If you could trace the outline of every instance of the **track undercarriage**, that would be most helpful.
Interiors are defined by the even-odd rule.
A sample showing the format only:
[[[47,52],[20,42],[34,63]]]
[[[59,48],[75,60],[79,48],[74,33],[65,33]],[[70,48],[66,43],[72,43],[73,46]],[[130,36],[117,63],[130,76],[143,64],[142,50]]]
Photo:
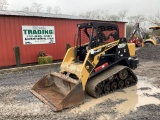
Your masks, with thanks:
[[[115,91],[121,89],[132,86],[136,84],[138,80],[134,73],[133,73],[131,69],[125,66],[124,66],[119,65],[115,66],[106,71],[105,71],[90,79],[88,81],[86,85],[86,92],[90,95],[97,98],[101,96],[103,96],[110,93]]]

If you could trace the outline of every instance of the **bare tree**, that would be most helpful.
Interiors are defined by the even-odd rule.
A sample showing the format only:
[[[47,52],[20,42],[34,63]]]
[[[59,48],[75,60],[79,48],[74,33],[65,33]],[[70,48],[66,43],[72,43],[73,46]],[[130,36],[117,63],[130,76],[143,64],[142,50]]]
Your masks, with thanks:
[[[61,8],[58,6],[57,6],[53,8],[53,13],[56,14],[60,14],[61,12]]]
[[[94,18],[98,20],[101,20],[105,18],[103,16],[105,12],[102,10],[98,9],[94,11],[92,12],[94,12],[93,17]]]
[[[92,15],[93,16],[92,14],[94,13],[91,11],[86,11],[88,12],[80,13],[79,16],[87,18],[93,19]]]
[[[48,6],[46,10],[47,13],[53,13],[53,8],[50,6]]]
[[[25,7],[21,9],[23,10],[21,11],[28,12],[32,12],[32,11],[29,7]]]
[[[126,9],[122,9],[124,10],[121,10],[118,14],[120,20],[123,21],[124,21],[125,17],[126,18],[128,11]]]
[[[127,24],[126,27],[126,37],[128,38],[133,28],[133,25],[129,24]]]
[[[160,12],[157,12],[156,14],[148,17],[148,20],[151,24],[160,25]]]
[[[6,10],[8,6],[7,0],[0,0],[0,10]]]
[[[118,14],[119,15],[114,14],[116,15],[111,14],[110,16],[108,10],[98,10],[100,9],[97,10],[89,11],[79,14],[79,16],[88,18],[92,19],[103,20],[107,20],[114,21],[121,20],[122,21],[126,18],[127,14],[127,10],[125,9],[121,10]]]
[[[128,17],[129,24],[132,25],[136,24],[137,23],[142,23],[146,21],[146,17],[143,15],[135,15],[137,16],[132,16]]]
[[[61,8],[58,6],[52,8],[51,6],[48,6],[46,10],[47,14],[48,13],[60,14],[61,12]]]
[[[30,7],[26,6],[28,7],[24,7],[23,6],[22,11],[27,12],[31,12],[44,13],[42,12],[49,13],[60,14],[61,12],[61,11],[60,7],[57,6],[52,8],[51,6],[48,6],[44,12],[43,9],[43,5],[36,2],[32,3],[32,6]]]
[[[143,31],[146,31],[145,26],[146,21],[146,17],[143,15],[137,15],[135,16],[131,16],[126,19],[128,19],[128,23],[126,27],[126,32],[127,38],[128,36],[131,32],[133,28],[136,23],[139,23],[141,27],[143,25],[142,29],[143,27]]]
[[[117,15],[109,15],[108,19],[106,20],[112,21],[116,21],[120,20],[120,17]]]
[[[96,9],[98,10],[89,11],[83,12],[85,13],[80,13],[79,16],[91,19],[104,20],[106,20],[108,17],[108,11],[106,10],[103,11],[103,10]]]
[[[42,12],[43,8],[42,4],[40,4],[36,2],[32,3],[32,6],[31,7],[25,6],[27,7],[23,7],[21,11],[28,12],[35,12],[39,13],[43,12],[43,10]]]
[[[107,10],[105,10],[101,12],[102,16],[101,15],[102,20],[107,20],[109,16],[109,11]]]
[[[41,13],[42,12],[42,8],[43,8],[42,4],[40,4],[36,2],[35,1],[32,5],[32,11],[34,12]]]

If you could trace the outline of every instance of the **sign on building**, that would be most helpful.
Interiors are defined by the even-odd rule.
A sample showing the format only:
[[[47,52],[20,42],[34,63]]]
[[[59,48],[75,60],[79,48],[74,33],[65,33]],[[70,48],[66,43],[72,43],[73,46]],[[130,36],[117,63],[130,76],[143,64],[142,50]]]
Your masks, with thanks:
[[[23,44],[27,45],[25,44],[50,44],[55,43],[55,31],[54,26],[22,26],[23,43]]]

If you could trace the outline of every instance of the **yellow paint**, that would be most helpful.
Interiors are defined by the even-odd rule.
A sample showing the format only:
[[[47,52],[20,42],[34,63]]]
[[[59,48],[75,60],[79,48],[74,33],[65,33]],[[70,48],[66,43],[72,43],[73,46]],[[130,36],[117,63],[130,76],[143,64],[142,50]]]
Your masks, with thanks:
[[[160,29],[160,26],[153,26],[148,29]]]
[[[70,48],[67,52],[61,65],[60,70],[61,73],[65,72],[65,71],[76,75],[79,79],[80,80],[81,80],[83,88],[84,91],[85,89],[86,83],[89,77],[91,72],[92,72],[94,68],[92,69],[90,73],[86,70],[89,69],[89,66],[85,66],[87,61],[91,63],[94,67],[98,64],[100,55],[105,52],[100,50],[103,50],[101,49],[105,47],[105,51],[106,51],[112,48],[118,44],[119,42],[119,40],[115,41],[101,46],[95,48],[88,51],[85,59],[83,63],[75,62],[74,61],[74,47]],[[91,61],[89,61],[89,56],[91,53],[91,51],[101,51],[96,55],[95,56],[93,62]]]
[[[72,47],[68,49],[67,53],[66,53],[64,58],[62,64],[65,62],[72,62],[74,59],[74,47]]]
[[[156,41],[153,39],[151,38],[146,40],[145,39],[144,44],[148,42],[153,43],[151,44],[156,45]]]
[[[130,56],[135,56],[135,44],[133,43],[127,43],[128,45],[129,52]]]

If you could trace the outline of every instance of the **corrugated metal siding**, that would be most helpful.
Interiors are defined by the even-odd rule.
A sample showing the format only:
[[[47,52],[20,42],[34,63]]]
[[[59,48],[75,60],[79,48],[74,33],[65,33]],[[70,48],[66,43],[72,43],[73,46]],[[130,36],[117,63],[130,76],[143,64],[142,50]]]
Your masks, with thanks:
[[[20,46],[21,60],[21,64],[37,62],[37,57],[38,51],[43,50],[47,53],[51,55],[52,55],[54,60],[63,59],[65,52],[66,43],[70,43],[72,47],[74,44],[74,39],[75,35],[77,32],[77,24],[79,23],[88,22],[88,19],[87,21],[83,20],[74,20],[64,19],[60,19],[37,17],[25,17],[19,16],[21,17],[13,16],[0,16],[0,66],[7,66],[14,65],[16,64],[14,54],[13,48],[16,46]],[[44,26],[55,26],[55,33],[56,43],[54,44],[50,44],[30,45],[23,45],[22,36],[22,25],[28,25],[33,26],[31,25]],[[120,35],[120,37],[124,37],[124,24],[126,23],[117,23],[119,27]]]

